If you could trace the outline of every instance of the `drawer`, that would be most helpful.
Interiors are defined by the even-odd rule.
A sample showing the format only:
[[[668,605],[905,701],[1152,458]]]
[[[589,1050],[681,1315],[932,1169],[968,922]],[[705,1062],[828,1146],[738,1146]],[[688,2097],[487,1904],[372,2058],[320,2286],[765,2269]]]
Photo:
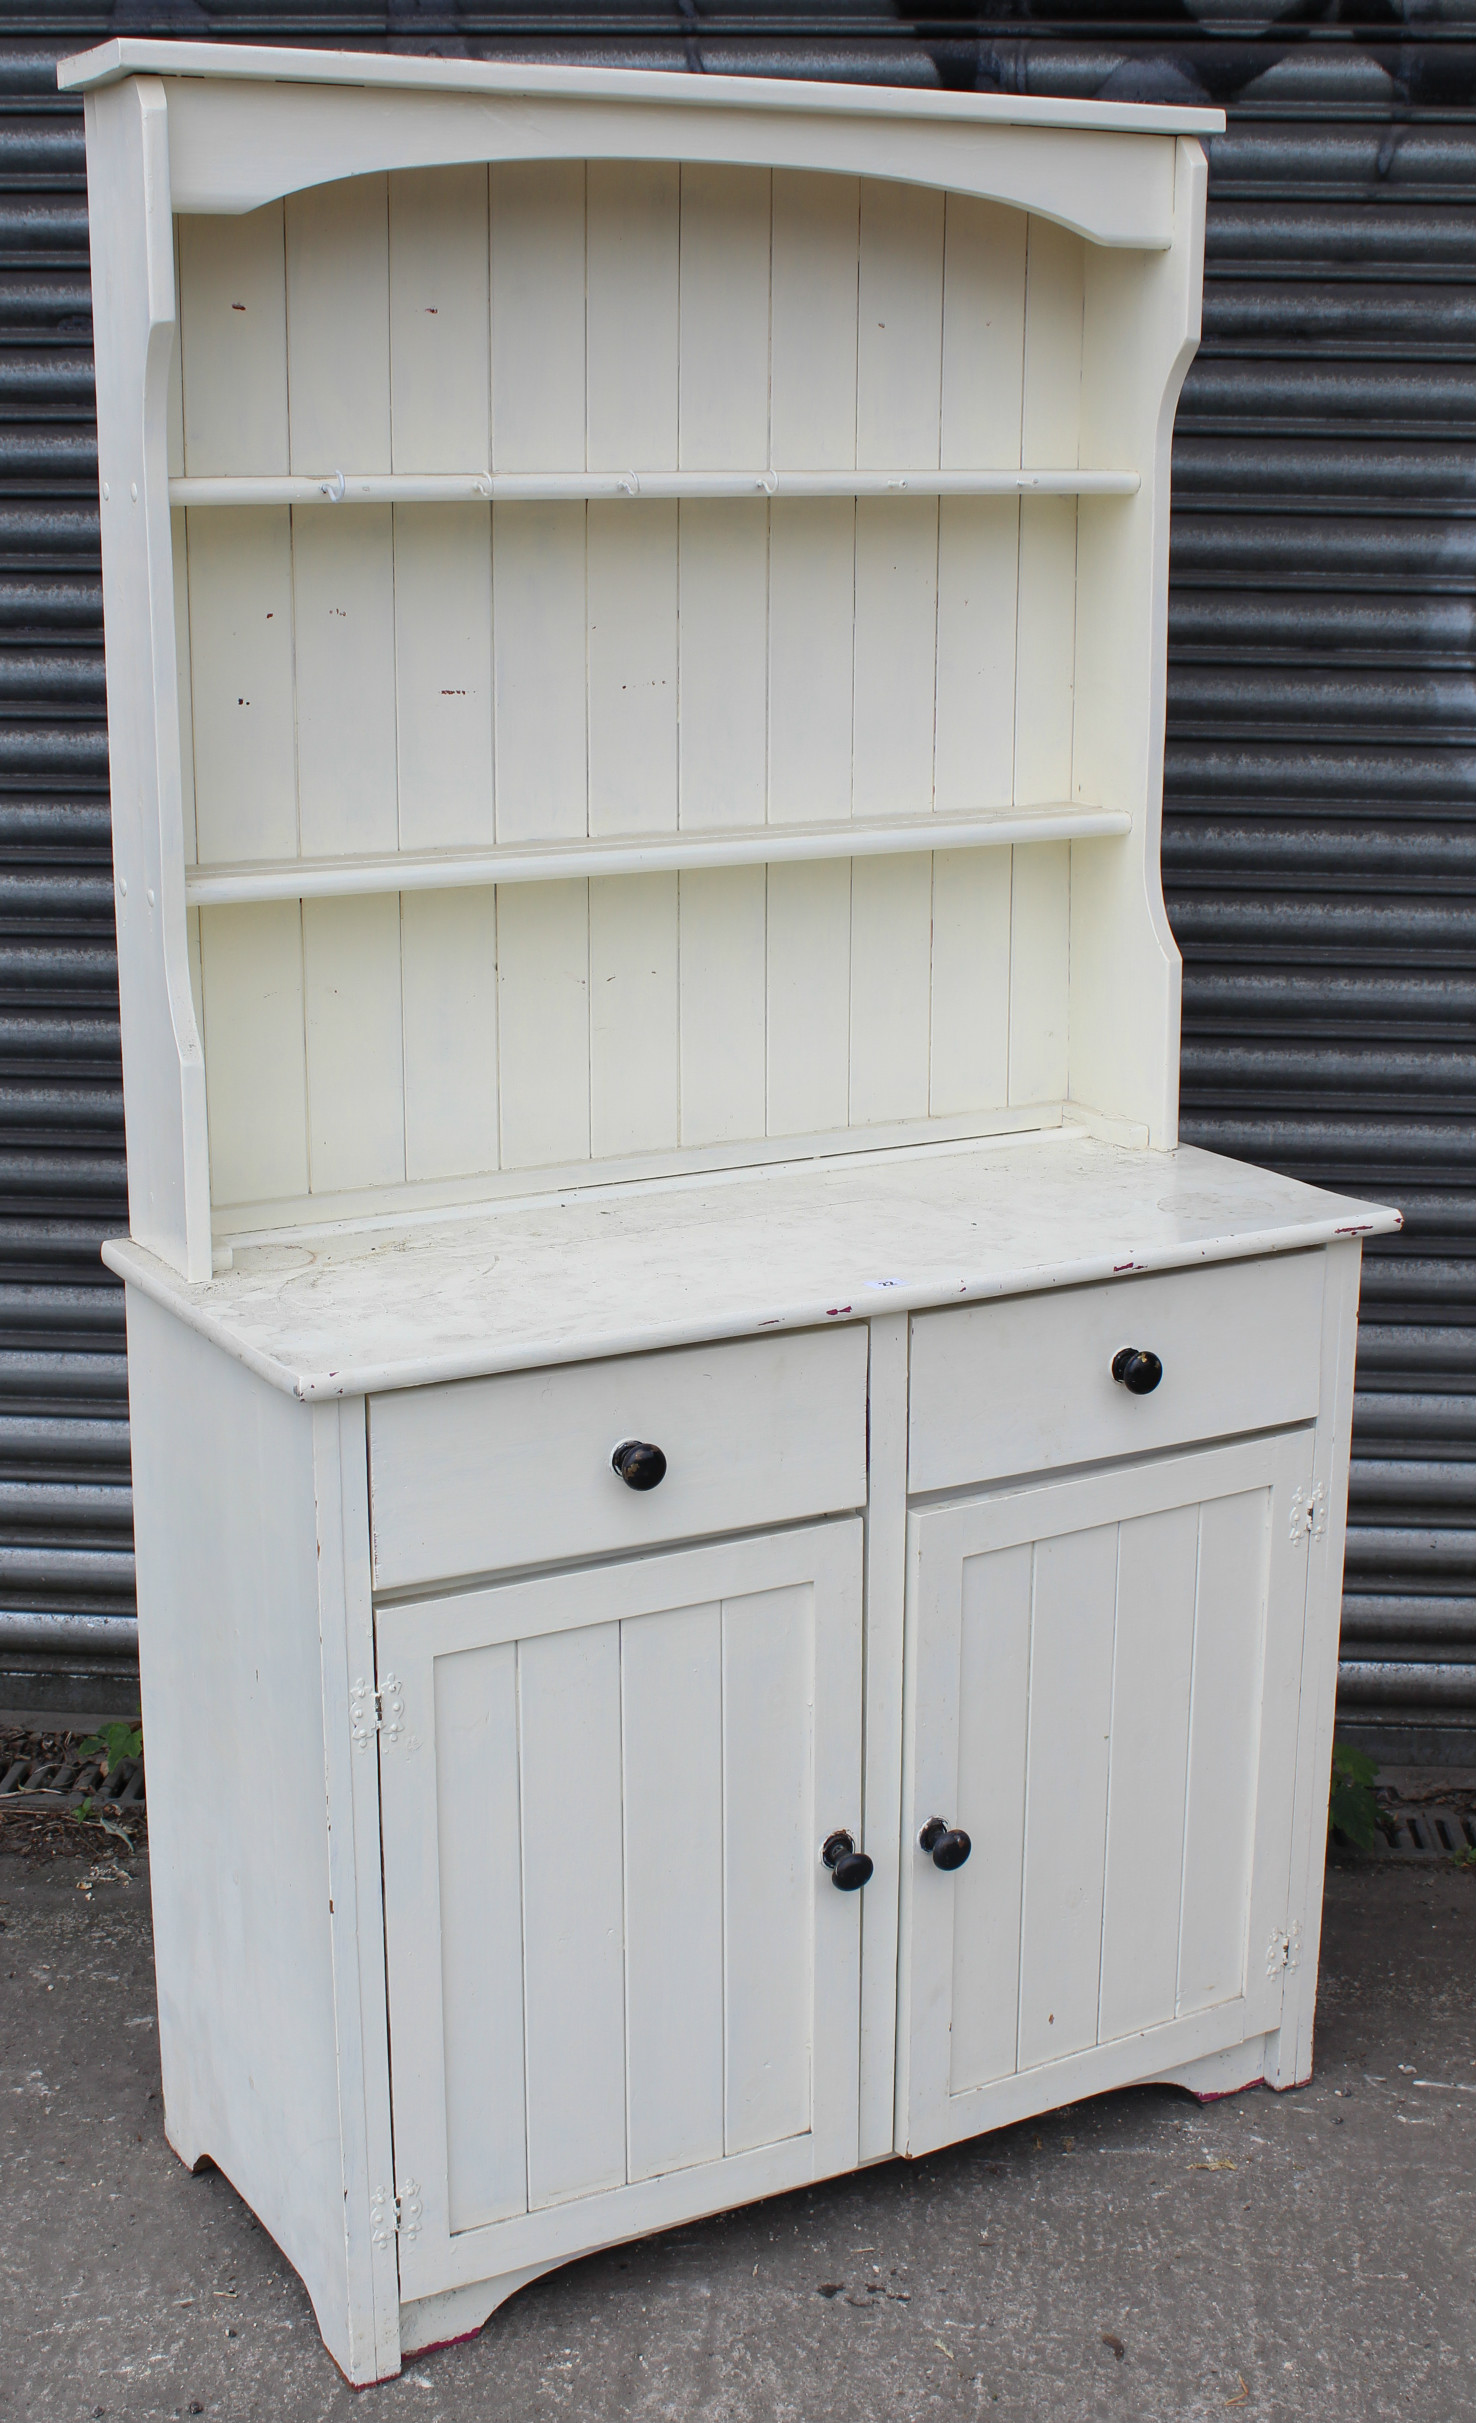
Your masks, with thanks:
[[[1222,1264],[926,1313],[912,1321],[909,1432],[909,1489],[926,1492],[1314,1419],[1318,1410],[1324,1255],[1313,1253]],[[1112,1357],[1124,1345],[1149,1349],[1161,1359],[1164,1375],[1152,1394],[1136,1396],[1111,1376]]]
[[[763,1526],[862,1505],[866,1494],[867,1332],[855,1327],[548,1368],[375,1397],[368,1412],[375,1587],[390,1589]],[[665,1477],[649,1490],[632,1490],[611,1467],[612,1450],[631,1438],[660,1446],[668,1462]]]

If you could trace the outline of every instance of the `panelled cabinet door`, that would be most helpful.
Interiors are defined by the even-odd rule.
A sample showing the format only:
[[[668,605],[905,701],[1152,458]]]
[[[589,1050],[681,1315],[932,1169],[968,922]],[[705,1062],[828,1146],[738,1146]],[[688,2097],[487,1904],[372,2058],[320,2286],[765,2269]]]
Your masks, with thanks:
[[[818,1855],[832,1829],[861,1830],[861,1525],[848,1520],[382,1609],[377,1614],[384,1872],[402,2294],[413,2298],[563,2256],[851,2167],[857,2160],[860,1892],[838,1892]]]
[[[943,1505],[910,1517],[898,2149],[914,2153],[1236,2043],[1279,2024],[1303,1631],[1312,1433],[1301,1431]],[[966,1864],[943,1873],[917,1841],[933,1816],[972,1838]]]

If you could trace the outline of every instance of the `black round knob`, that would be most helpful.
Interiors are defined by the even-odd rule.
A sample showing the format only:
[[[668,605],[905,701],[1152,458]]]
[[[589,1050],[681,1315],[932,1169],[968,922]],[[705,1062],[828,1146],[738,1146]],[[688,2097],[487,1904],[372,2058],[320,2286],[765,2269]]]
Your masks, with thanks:
[[[822,1861],[831,1874],[831,1881],[838,1889],[848,1892],[858,1890],[868,1882],[874,1871],[872,1858],[856,1849],[853,1837],[848,1831],[839,1830],[828,1837],[822,1849]]]
[[[972,1848],[971,1837],[961,1829],[949,1828],[943,1819],[934,1817],[927,1820],[919,1834],[919,1844],[923,1851],[930,1854],[935,1866],[944,1871],[957,1870],[968,1860]]]
[[[628,1440],[615,1447],[612,1456],[612,1467],[629,1488],[639,1491],[654,1489],[665,1477],[667,1470],[667,1458],[658,1446],[636,1440]]]
[[[1163,1365],[1158,1356],[1149,1350],[1125,1347],[1114,1355],[1111,1366],[1112,1378],[1137,1396],[1146,1395],[1158,1387],[1163,1375]]]

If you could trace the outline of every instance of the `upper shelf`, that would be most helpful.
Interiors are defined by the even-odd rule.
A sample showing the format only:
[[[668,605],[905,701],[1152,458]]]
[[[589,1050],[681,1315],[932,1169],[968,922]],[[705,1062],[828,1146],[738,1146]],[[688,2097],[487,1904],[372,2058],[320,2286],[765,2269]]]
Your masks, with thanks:
[[[1062,468],[940,470],[911,468],[794,470],[757,469],[568,471],[564,472],[347,473],[338,469],[318,475],[172,477],[168,484],[171,505],[189,507],[312,505],[321,503],[524,502],[644,498],[651,499],[836,498],[1064,495],[1130,497],[1140,490],[1136,471]]]
[[[637,839],[567,841],[524,847],[264,862],[186,869],[186,900],[191,907],[419,891],[853,857],[909,854],[954,848],[1120,836],[1131,829],[1125,812],[1075,804],[980,811],[971,815],[920,814],[903,819],[687,832]]]

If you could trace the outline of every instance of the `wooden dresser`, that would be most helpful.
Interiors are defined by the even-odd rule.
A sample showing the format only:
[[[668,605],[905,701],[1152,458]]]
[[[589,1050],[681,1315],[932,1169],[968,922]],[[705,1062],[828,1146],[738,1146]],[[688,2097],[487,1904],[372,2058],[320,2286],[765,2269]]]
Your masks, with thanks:
[[[126,1289],[165,2125],[183,2160],[219,2163],[303,2276],[329,2349],[355,2383],[478,2325],[528,2278],[588,2249],[1150,2077],[1209,2092],[1309,2075],[1361,1237],[1397,1216],[1177,1145],[1179,970],[1159,881],[1171,423],[1199,326],[1207,111],[120,40],[60,70],[86,97],[131,1236],[106,1250]],[[244,1788],[198,1798],[199,1745]]]

